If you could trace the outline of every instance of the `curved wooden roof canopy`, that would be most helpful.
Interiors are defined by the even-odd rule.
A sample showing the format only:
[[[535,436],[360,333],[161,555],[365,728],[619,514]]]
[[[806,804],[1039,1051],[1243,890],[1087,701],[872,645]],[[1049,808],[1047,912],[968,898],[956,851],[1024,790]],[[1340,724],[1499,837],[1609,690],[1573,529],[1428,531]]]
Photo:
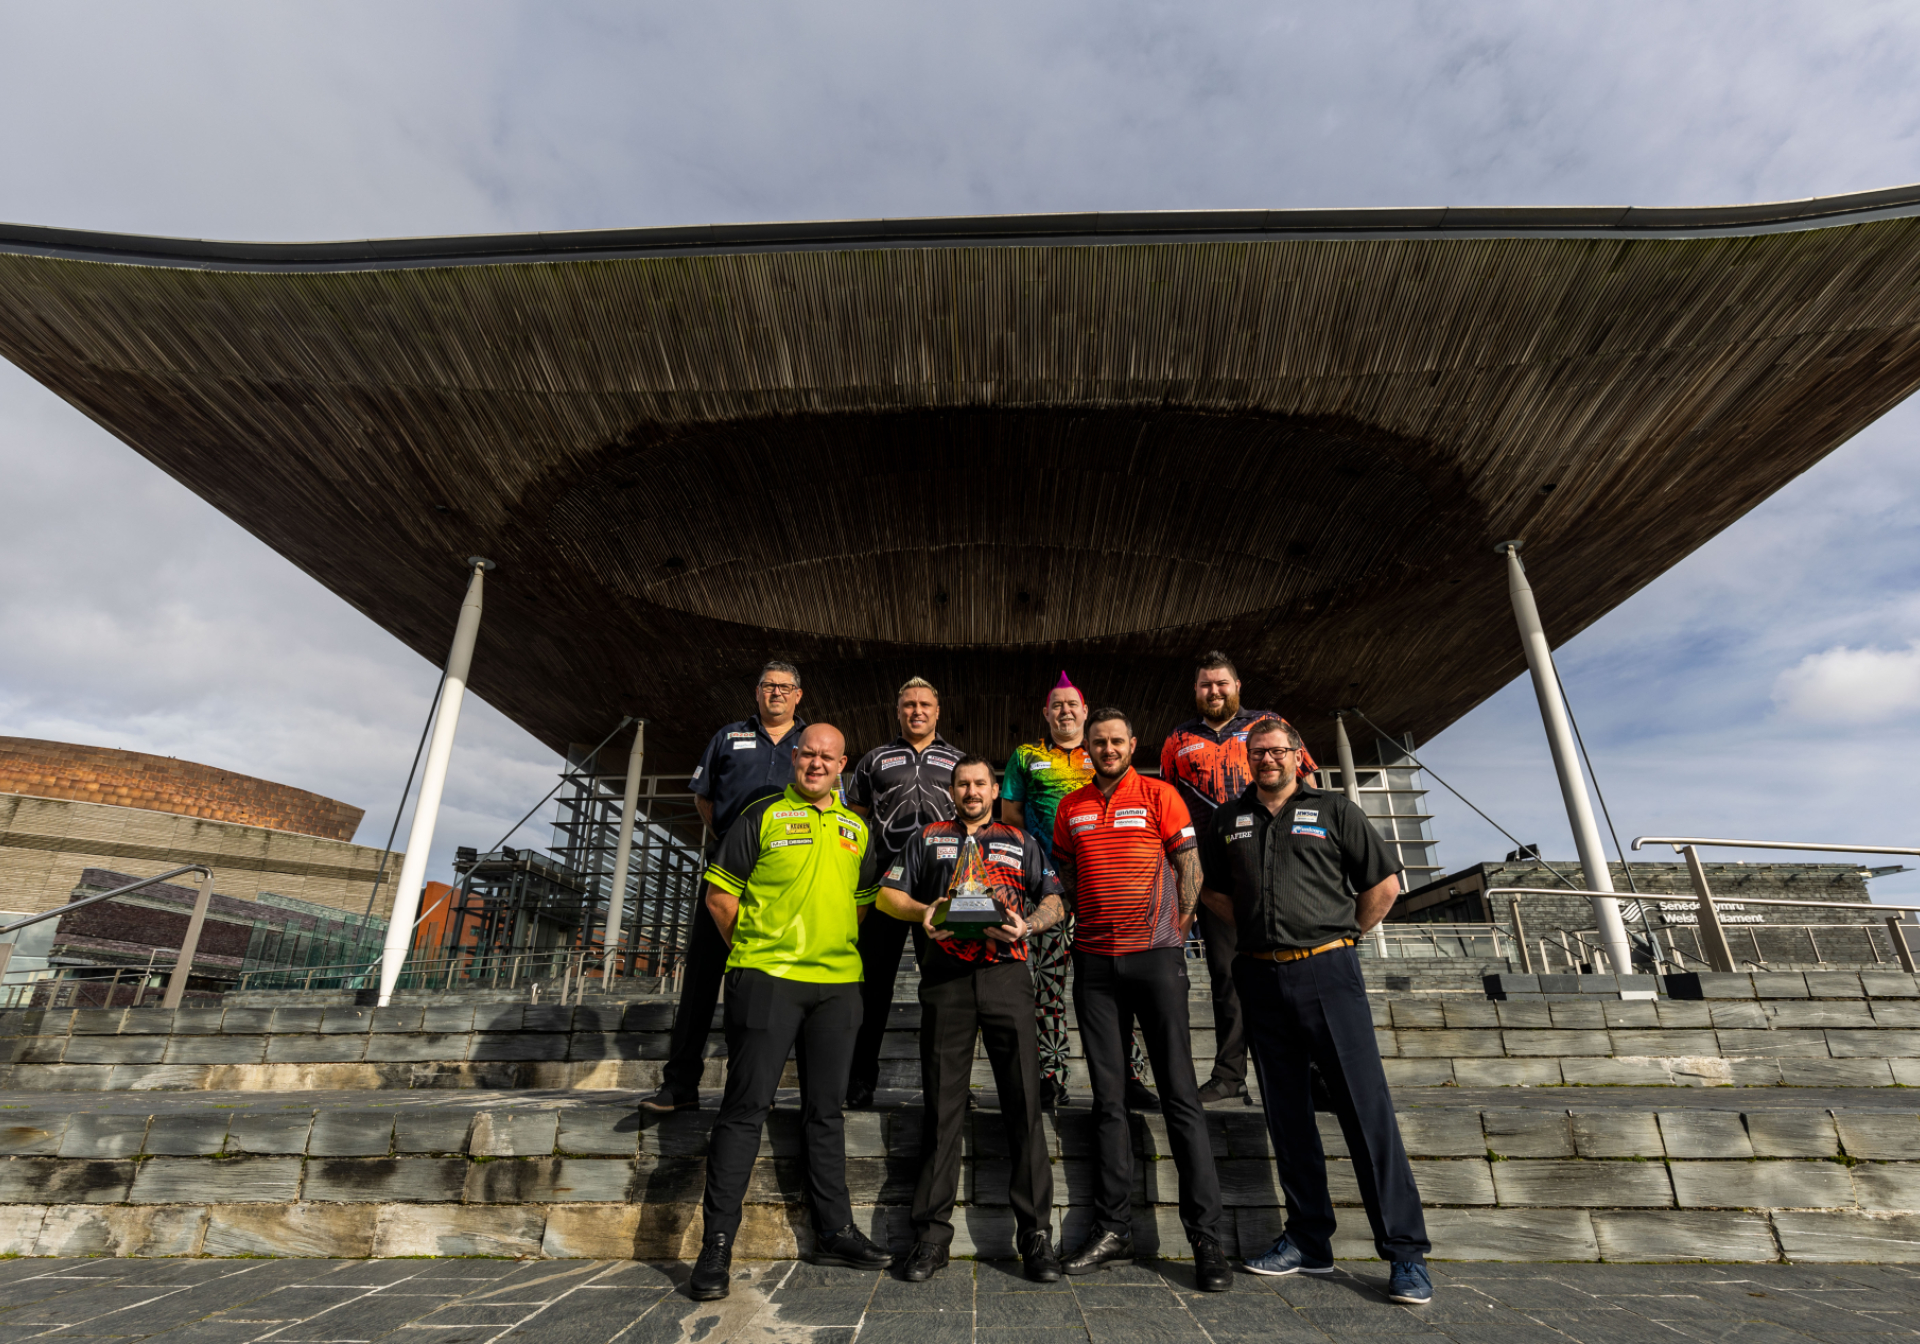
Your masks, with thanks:
[[[759,664],[779,656],[804,667],[808,716],[839,722],[857,749],[892,735],[892,688],[916,672],[942,687],[949,736],[995,757],[1040,728],[1036,707],[1062,666],[1095,698],[1134,710],[1144,751],[1190,709],[1190,655],[1219,645],[1239,660],[1249,704],[1278,707],[1325,753],[1333,708],[1358,702],[1380,724],[1428,739],[1523,669],[1494,543],[1520,537],[1550,633],[1568,639],[1868,424],[1920,384],[1920,187],[1852,197],[1705,210],[1254,211],[737,226],[339,244],[224,244],[0,226],[0,351],[427,658],[444,658],[471,553],[494,557],[472,689],[552,746],[596,741],[626,712],[649,718],[649,769],[687,768],[717,723],[744,713]]]

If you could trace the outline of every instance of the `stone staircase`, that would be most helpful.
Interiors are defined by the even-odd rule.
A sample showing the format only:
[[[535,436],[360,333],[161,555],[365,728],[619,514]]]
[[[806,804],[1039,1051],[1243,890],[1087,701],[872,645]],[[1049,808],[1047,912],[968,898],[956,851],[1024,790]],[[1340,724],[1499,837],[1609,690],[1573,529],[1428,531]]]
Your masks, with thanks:
[[[655,1120],[636,1112],[636,1096],[656,1086],[673,1004],[659,999],[574,1006],[454,1003],[375,1010],[344,1005],[16,1012],[1,1015],[0,1254],[494,1255],[687,1258],[697,1237],[705,1136],[724,1071],[719,1036],[710,1037],[707,1108]],[[1868,972],[1673,978],[1662,998],[1620,1000],[1575,984],[1501,976],[1494,1000],[1470,969],[1370,967],[1375,1020],[1439,1259],[1920,1261],[1920,1101],[1920,988],[1911,975]],[[917,1005],[901,1002],[890,1019],[879,1108],[847,1117],[849,1168],[860,1216],[872,1234],[902,1247],[918,1158]],[[1229,1212],[1229,1252],[1259,1250],[1279,1231],[1282,1206],[1260,1111],[1226,1106],[1208,1115]],[[977,1065],[956,1253],[1000,1257],[1013,1251],[1004,1142],[984,1058]],[[791,1257],[809,1245],[791,1093],[772,1119],[740,1243],[747,1257]],[[1138,1237],[1145,1251],[1186,1256],[1161,1117],[1135,1115]],[[1093,1155],[1089,1113],[1082,1093],[1049,1120],[1060,1230],[1069,1242],[1085,1232]],[[1347,1257],[1372,1254],[1336,1123],[1321,1115]],[[1194,965],[1195,1022],[1208,1022],[1204,966]],[[1211,1031],[1194,1032],[1201,1075],[1212,1057]]]

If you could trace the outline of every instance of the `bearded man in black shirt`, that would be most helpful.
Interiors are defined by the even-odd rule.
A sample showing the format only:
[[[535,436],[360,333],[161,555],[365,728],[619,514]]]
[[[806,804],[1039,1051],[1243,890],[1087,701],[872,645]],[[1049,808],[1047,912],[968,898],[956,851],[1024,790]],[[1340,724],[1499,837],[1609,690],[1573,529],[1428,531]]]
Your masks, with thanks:
[[[1246,744],[1253,784],[1236,800],[1219,807],[1200,846],[1204,904],[1235,927],[1238,951],[1233,967],[1287,1208],[1286,1231],[1265,1253],[1245,1259],[1246,1268],[1257,1274],[1327,1273],[1333,1268],[1331,1239],[1336,1224],[1308,1078],[1309,1064],[1318,1066],[1344,1134],[1379,1256],[1390,1263],[1389,1299],[1416,1306],[1432,1299],[1424,1258],[1429,1246],[1417,1187],[1403,1146],[1377,1045],[1355,945],[1391,908],[1400,891],[1396,863],[1361,809],[1341,794],[1315,789],[1296,774],[1304,743],[1285,721],[1268,717],[1249,728]]]

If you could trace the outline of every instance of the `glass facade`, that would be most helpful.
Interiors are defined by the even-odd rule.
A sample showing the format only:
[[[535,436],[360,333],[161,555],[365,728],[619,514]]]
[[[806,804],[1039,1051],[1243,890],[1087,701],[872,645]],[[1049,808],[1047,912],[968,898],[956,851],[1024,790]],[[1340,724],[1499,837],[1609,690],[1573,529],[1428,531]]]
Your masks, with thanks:
[[[1440,876],[1440,867],[1425,801],[1426,792],[1412,754],[1413,746],[1410,736],[1404,743],[1385,738],[1377,739],[1370,756],[1356,743],[1356,772],[1361,805],[1381,836],[1398,855],[1404,871],[1403,889],[1414,889]],[[1345,786],[1337,765],[1319,771],[1319,787],[1339,790]]]

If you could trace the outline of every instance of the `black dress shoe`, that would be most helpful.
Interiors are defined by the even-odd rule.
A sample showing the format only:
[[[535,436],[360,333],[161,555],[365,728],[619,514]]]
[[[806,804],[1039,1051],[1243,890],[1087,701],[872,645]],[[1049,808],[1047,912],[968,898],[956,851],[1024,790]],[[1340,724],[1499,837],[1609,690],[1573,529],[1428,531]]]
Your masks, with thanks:
[[[808,1258],[811,1264],[830,1265],[869,1270],[885,1270],[891,1266],[893,1258],[890,1253],[872,1242],[853,1225],[849,1224],[839,1229],[818,1234],[814,1251]]]
[[[1091,1273],[1109,1264],[1129,1264],[1133,1262],[1134,1252],[1131,1234],[1124,1234],[1107,1231],[1096,1231],[1076,1253],[1064,1262],[1062,1268],[1065,1275],[1074,1276]]]
[[[1161,1109],[1161,1104],[1155,1093],[1141,1081],[1130,1079],[1125,1088],[1125,1105],[1128,1110],[1141,1112],[1158,1113]]]
[[[1248,1088],[1244,1082],[1237,1083],[1218,1079],[1212,1079],[1198,1090],[1198,1099],[1203,1107],[1237,1100],[1241,1105],[1253,1105]]]
[[[697,1301],[710,1301],[728,1297],[730,1289],[730,1266],[732,1250],[732,1239],[727,1233],[714,1233],[705,1238],[689,1280],[688,1289],[690,1297]]]
[[[1193,1239],[1196,1287],[1203,1292],[1225,1292],[1231,1288],[1232,1269],[1218,1242],[1210,1236],[1201,1235]]]
[[[1020,1250],[1026,1279],[1039,1283],[1053,1283],[1060,1280],[1062,1273],[1061,1261],[1051,1245],[1049,1234],[1044,1230],[1036,1230],[1026,1234],[1021,1240]]]
[[[685,1094],[663,1088],[654,1094],[643,1099],[639,1104],[644,1110],[657,1114],[664,1114],[683,1109],[697,1109],[700,1105],[697,1093]]]
[[[871,1109],[874,1102],[874,1088],[857,1082],[850,1084],[844,1103],[844,1109],[855,1110]]]
[[[949,1264],[949,1251],[947,1247],[924,1242],[916,1242],[910,1251],[903,1268],[902,1276],[905,1281],[917,1283],[926,1281]]]

